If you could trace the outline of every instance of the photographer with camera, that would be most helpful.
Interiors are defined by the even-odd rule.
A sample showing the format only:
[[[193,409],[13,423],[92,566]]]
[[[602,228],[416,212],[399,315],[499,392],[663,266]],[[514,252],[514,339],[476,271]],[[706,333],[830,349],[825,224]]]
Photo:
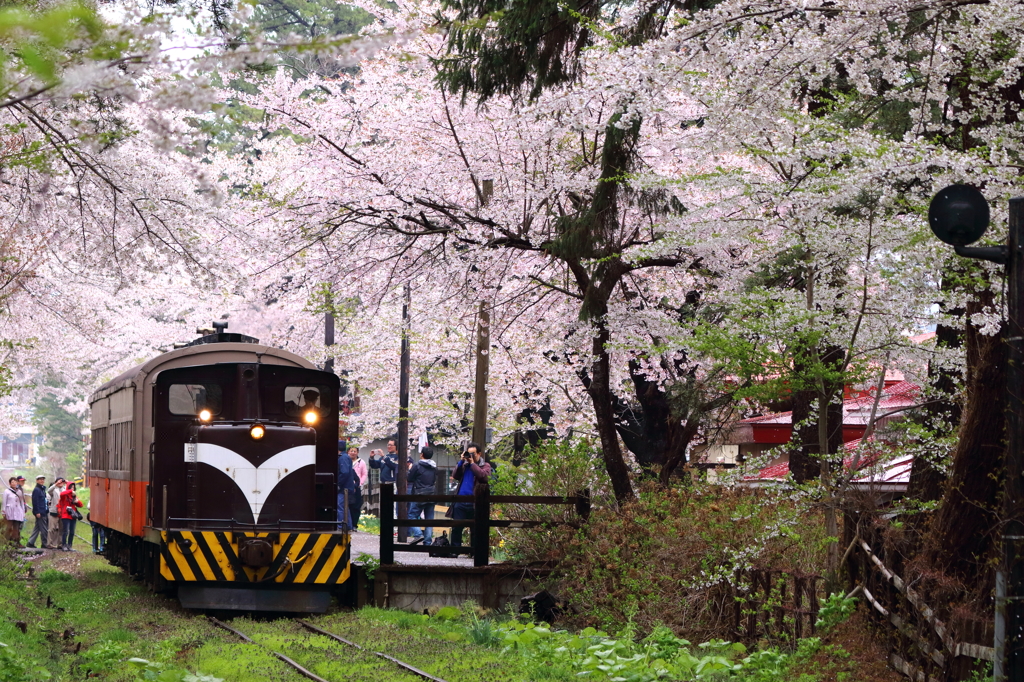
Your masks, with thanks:
[[[388,441],[387,447],[388,451],[386,454],[379,449],[371,451],[369,462],[370,469],[371,468],[380,470],[380,483],[395,483],[397,475],[397,449],[394,439]]]
[[[469,443],[459,463],[452,474],[452,479],[459,482],[456,493],[460,497],[474,495],[479,484],[486,484],[492,473],[492,466],[484,460],[481,447],[475,443]],[[475,504],[466,502],[454,503],[452,519],[475,519]],[[461,546],[464,526],[455,526],[452,530],[452,545]]]

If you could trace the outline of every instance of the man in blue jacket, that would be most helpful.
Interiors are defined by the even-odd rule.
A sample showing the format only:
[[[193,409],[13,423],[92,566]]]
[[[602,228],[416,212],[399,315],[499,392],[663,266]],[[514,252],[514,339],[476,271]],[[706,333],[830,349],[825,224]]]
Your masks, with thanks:
[[[345,491],[348,491],[350,500],[354,498],[357,492],[358,478],[354,470],[352,461],[346,451],[346,442],[339,439],[338,444],[339,455],[338,460],[337,497],[337,519],[339,530],[357,530],[358,519],[353,519],[350,508],[346,503]]]
[[[369,461],[370,468],[376,469],[380,470],[380,483],[395,483],[397,475],[397,448],[394,440],[389,440],[388,442],[386,455],[382,455],[379,450],[370,456]]]
[[[478,485],[488,483],[492,470],[491,465],[484,460],[481,447],[475,443],[469,443],[461,460],[452,474],[452,478],[458,482],[456,496],[470,496],[475,494]],[[453,519],[475,519],[475,505],[471,502],[458,502],[453,505]],[[453,526],[451,544],[455,546],[462,546],[463,526]]]
[[[39,475],[36,480],[36,485],[32,493],[32,511],[34,519],[34,528],[28,540],[27,546],[34,549],[37,537],[41,537],[41,546],[46,547],[47,543],[49,522],[47,504],[47,494],[45,482],[45,476]]]

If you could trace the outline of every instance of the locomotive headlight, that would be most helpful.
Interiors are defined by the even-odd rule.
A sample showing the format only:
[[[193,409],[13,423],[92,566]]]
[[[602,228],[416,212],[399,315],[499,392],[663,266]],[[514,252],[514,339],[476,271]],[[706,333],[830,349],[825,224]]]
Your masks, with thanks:
[[[305,424],[312,426],[317,423],[318,419],[318,414],[314,411],[311,410],[306,412],[303,416]]]
[[[199,412],[198,416],[201,421],[206,422],[210,421],[212,417],[212,412],[208,409],[203,409]]]
[[[265,429],[263,425],[256,423],[251,426],[250,431],[250,435],[254,440],[258,440],[262,438],[265,433]]]

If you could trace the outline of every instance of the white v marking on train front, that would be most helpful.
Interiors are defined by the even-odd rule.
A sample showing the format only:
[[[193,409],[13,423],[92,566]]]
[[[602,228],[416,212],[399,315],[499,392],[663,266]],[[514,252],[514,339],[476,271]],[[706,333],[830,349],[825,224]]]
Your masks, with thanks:
[[[186,443],[185,448],[185,461],[204,463],[215,468],[231,477],[250,505],[254,519],[258,523],[263,502],[267,499],[274,488],[287,476],[301,468],[315,464],[315,445],[298,446],[277,453],[258,467],[254,467],[252,463],[234,451],[218,445],[206,443]]]

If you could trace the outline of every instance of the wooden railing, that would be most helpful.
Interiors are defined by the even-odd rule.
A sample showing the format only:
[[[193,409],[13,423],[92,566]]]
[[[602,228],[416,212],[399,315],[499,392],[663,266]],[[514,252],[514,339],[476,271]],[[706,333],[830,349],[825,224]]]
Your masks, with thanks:
[[[395,495],[393,483],[380,484],[380,564],[393,564],[396,545],[393,536],[395,528],[429,527],[440,528],[470,528],[470,544],[466,546],[430,546],[398,544],[399,550],[405,552],[430,552],[443,556],[472,555],[475,566],[488,566],[490,556],[490,528],[529,528],[557,524],[551,521],[497,519],[491,518],[491,505],[500,503],[546,505],[574,505],[578,516],[585,522],[590,516],[590,491],[580,491],[569,497],[546,496],[491,495],[487,484],[477,486],[477,494],[470,496],[436,495]],[[474,505],[474,519],[394,519],[395,502],[442,503],[470,503]]]
[[[958,618],[949,620],[925,603],[924,599],[893,570],[870,544],[858,535],[854,537],[848,552],[849,560],[847,566],[852,582],[856,583],[850,594],[862,596],[875,614],[889,625],[890,664],[911,679],[922,682],[965,679],[984,662],[994,662],[992,623],[980,620]]]
[[[787,572],[778,570],[750,569],[739,574],[734,582],[733,595],[734,604],[733,623],[733,637],[739,641],[752,642],[763,639],[788,641],[814,636],[818,617],[820,576]]]
[[[364,513],[370,514],[379,517],[380,503],[380,484],[378,483],[375,485],[370,482],[361,485],[363,505],[362,509]]]

